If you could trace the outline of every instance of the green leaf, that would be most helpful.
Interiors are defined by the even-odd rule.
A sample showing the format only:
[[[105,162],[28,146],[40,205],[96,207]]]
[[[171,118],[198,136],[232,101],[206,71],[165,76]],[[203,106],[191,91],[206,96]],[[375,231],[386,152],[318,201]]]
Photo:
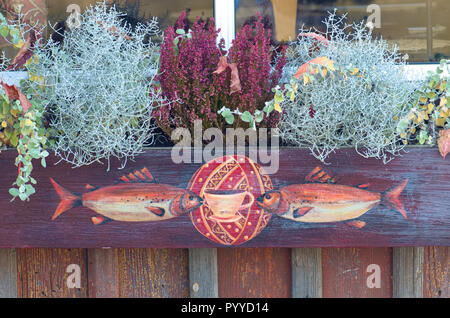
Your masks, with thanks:
[[[9,30],[7,26],[4,25],[0,27],[0,33],[5,39],[8,36],[9,32]]]
[[[46,168],[46,161],[44,157],[43,159],[42,157],[41,162],[42,167]]]
[[[19,193],[18,189],[14,188],[10,188],[9,191],[10,195],[14,196],[12,197],[16,197],[20,194]]]
[[[232,125],[234,122],[234,117],[231,113],[230,116],[224,116],[226,122],[230,125]]]
[[[264,119],[264,112],[258,111],[257,111],[255,113],[255,120],[258,124],[259,123]]]
[[[241,119],[242,121],[250,123],[253,119],[252,115],[247,111],[246,111],[241,115]]]
[[[183,35],[185,34],[185,30],[183,29],[177,29],[176,32],[176,34]]]

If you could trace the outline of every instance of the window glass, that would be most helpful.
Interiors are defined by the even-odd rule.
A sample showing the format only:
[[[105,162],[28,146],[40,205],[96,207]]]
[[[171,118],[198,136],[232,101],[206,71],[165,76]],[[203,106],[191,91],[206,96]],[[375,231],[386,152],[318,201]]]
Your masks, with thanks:
[[[188,18],[193,21],[197,16],[202,18],[213,17],[214,13],[214,0],[107,0],[107,4],[115,4],[118,10],[126,13],[132,19],[143,22],[150,17],[157,17],[162,31],[169,25],[173,25],[181,12],[187,10],[189,11]],[[21,12],[25,14],[25,18],[35,24],[37,23],[43,26],[47,25],[46,33],[52,33],[52,29],[48,27],[48,21],[53,27],[56,23],[67,20],[73,11],[74,5],[79,7],[81,12],[85,10],[87,6],[96,4],[100,0],[0,0],[0,9],[2,13],[7,15],[7,12]],[[9,44],[0,39],[0,48],[10,57],[14,55],[15,49],[11,48]]]
[[[238,29],[253,15],[258,11],[271,22],[273,33],[273,39],[278,42],[295,38],[297,31],[303,24],[307,27],[315,27],[323,30],[322,23],[329,11],[337,9],[339,14],[347,12],[349,21],[365,21],[374,23],[374,32],[390,42],[398,45],[402,53],[408,53],[411,62],[421,62],[438,61],[442,58],[450,58],[450,20],[448,16],[450,9],[450,1],[446,0],[235,0],[236,8],[236,25]]]

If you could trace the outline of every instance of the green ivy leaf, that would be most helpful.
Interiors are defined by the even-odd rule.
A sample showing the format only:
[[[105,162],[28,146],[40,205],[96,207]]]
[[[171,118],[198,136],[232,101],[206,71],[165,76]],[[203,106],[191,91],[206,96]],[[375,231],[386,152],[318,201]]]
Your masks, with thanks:
[[[14,196],[12,197],[17,197],[19,194],[19,190],[15,188],[10,188],[9,191],[10,195]]]
[[[253,119],[252,115],[247,111],[246,111],[241,115],[241,119],[242,121],[250,123]]]
[[[185,34],[185,30],[183,29],[177,29],[176,32],[176,34],[183,35]]]

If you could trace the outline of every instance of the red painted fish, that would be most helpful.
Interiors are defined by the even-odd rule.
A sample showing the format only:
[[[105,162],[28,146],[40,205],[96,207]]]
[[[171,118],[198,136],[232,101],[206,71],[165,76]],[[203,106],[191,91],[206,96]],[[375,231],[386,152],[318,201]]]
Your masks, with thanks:
[[[365,190],[370,184],[365,184],[354,187],[350,186],[336,184],[336,180],[319,167],[316,167],[305,179],[305,183],[290,185],[277,190],[270,191],[262,195],[256,199],[257,204],[267,212],[276,214],[285,218],[297,221],[314,223],[348,221],[347,224],[358,228],[362,228],[366,222],[354,220],[380,204],[386,205],[390,208],[398,210],[407,219],[406,212],[398,197],[404,189],[409,179],[407,179],[399,185],[391,189],[384,193],[378,193]]]
[[[192,211],[203,205],[203,200],[196,194],[190,191],[164,184],[156,183],[153,177],[146,168],[143,168],[120,178],[122,183],[106,187],[98,188],[88,185],[85,187],[90,191],[81,195],[72,193],[58,184],[51,178],[50,180],[61,199],[61,201],[52,218],[54,220],[63,213],[77,206],[84,206],[101,215],[92,218],[92,222],[97,225],[106,223],[112,220],[131,222],[142,222],[166,220]]]

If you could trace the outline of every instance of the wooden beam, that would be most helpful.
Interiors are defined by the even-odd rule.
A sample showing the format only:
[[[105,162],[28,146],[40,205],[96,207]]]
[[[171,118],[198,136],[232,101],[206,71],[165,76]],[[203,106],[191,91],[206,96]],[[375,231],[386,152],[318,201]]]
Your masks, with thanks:
[[[218,298],[218,283],[217,260],[217,249],[213,248],[199,248],[197,249],[189,249],[189,270],[190,294],[191,298]]]
[[[120,293],[120,297],[135,298],[169,298],[173,297],[178,298],[185,298],[189,296],[188,249],[118,249],[119,267]]]
[[[119,269],[117,249],[88,249],[88,286],[89,288],[88,293],[90,298],[115,298],[119,297]]]
[[[241,248],[235,249],[219,248],[217,253],[218,255],[218,267],[219,297],[224,298],[290,298],[292,290],[291,285],[291,250],[287,248]]]
[[[320,248],[292,248],[292,298],[322,298],[322,253]]]
[[[424,247],[409,247],[405,248],[393,248],[393,298],[423,298],[423,274],[424,252]]]
[[[423,296],[427,298],[450,298],[450,285],[449,281],[450,277],[450,247],[425,247],[424,252],[424,265]]]
[[[40,187],[30,202],[10,201],[9,182],[17,177],[14,163],[16,152],[8,150],[1,153],[0,172],[3,182],[0,186],[0,210],[4,212],[0,222],[0,247],[10,248],[23,247],[99,248],[103,247],[162,248],[214,248],[226,245],[252,247],[309,247],[361,247],[450,246],[448,231],[450,216],[442,199],[450,196],[450,170],[436,148],[412,147],[406,153],[385,165],[379,160],[363,158],[350,149],[337,150],[325,167],[311,156],[308,149],[280,149],[278,172],[270,176],[261,174],[261,170],[247,158],[226,157],[226,163],[222,162],[219,169],[213,169],[210,165],[218,167],[218,162],[203,164],[174,164],[169,149],[154,149],[146,151],[127,167],[126,172],[117,169],[120,165],[114,160],[109,173],[98,163],[74,171],[69,164],[56,164],[57,158],[50,155],[46,169],[37,166],[33,172]],[[174,202],[174,198],[165,198],[164,188],[176,189],[171,196],[189,189],[201,196],[202,202],[194,197],[203,206],[192,211],[184,207],[178,216],[165,210],[163,216],[171,219],[158,219],[158,214],[142,221],[127,222],[122,219],[99,225],[93,224],[92,218],[107,210],[85,206],[77,200],[72,202],[75,206],[52,221],[52,217],[61,200],[50,179],[54,179],[67,191],[83,195],[97,191],[95,198],[114,196],[118,180],[124,174],[146,166],[162,186],[157,183],[152,195],[157,200]],[[253,204],[247,208],[231,207],[237,219],[227,223],[215,217],[203,191],[207,180],[213,180],[207,187],[221,187],[224,196],[234,196],[226,193],[234,185],[227,182],[242,182],[238,186],[254,192],[242,199],[249,204],[252,199]],[[316,209],[325,198],[336,197],[342,191],[355,202],[349,207],[341,208],[334,200],[332,213],[324,218],[324,212]],[[258,201],[269,189],[285,191],[282,197],[284,205],[278,205],[274,199],[265,203]],[[310,206],[296,207],[318,188],[314,182],[328,180],[326,175],[336,178],[336,185],[330,182],[321,186],[320,195],[311,196]],[[145,197],[145,182],[139,182],[140,195]],[[311,174],[318,165],[328,172]],[[137,212],[149,217],[147,210]],[[283,206],[286,212],[276,211]]]
[[[86,263],[87,253],[85,249],[60,249],[32,248],[30,249],[17,249],[17,259],[18,269],[17,278],[20,283],[18,287],[18,298],[84,298],[88,296],[87,289],[87,265]],[[76,282],[75,277],[70,275],[77,273],[73,265],[78,266],[80,277],[80,285],[68,285],[68,282]]]
[[[17,273],[16,250],[14,249],[0,249],[0,298],[17,298]]]
[[[388,298],[392,297],[392,252],[391,248],[322,248],[323,298]]]

